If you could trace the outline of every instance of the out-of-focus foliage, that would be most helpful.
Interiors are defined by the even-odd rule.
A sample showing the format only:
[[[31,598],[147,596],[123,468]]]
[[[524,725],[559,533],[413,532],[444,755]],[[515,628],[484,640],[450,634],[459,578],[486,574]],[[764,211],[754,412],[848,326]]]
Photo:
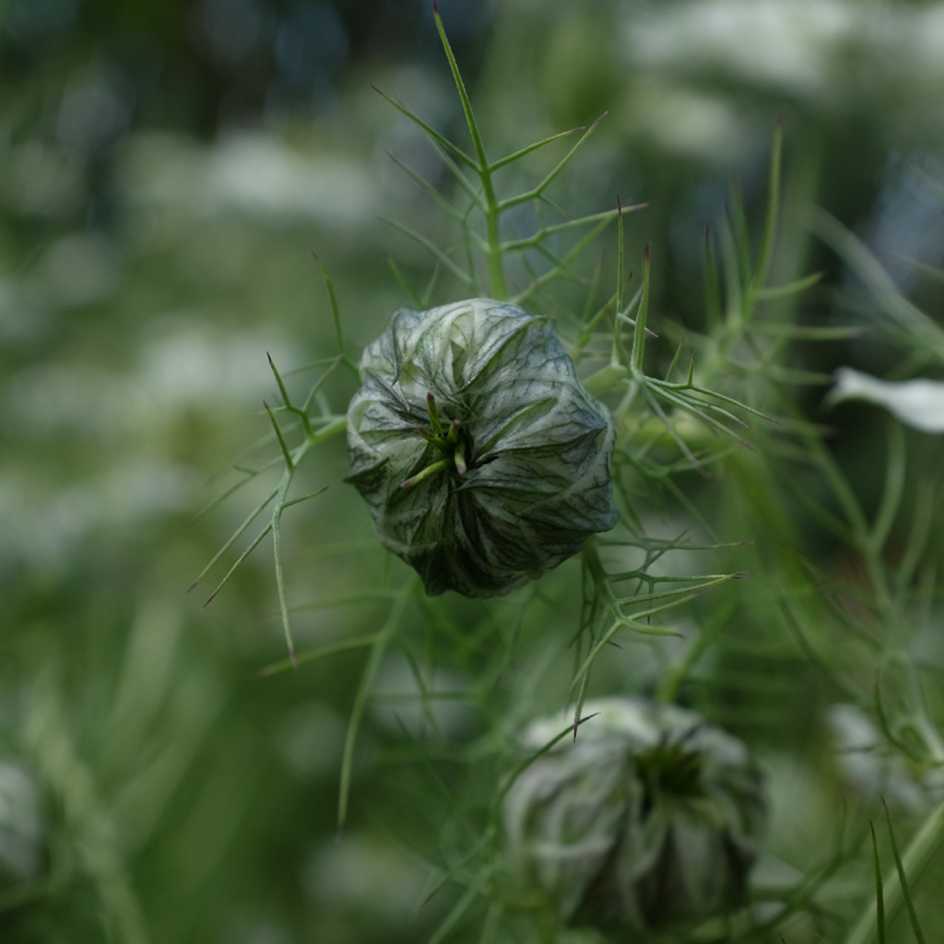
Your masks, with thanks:
[[[452,197],[462,192],[424,135],[371,89],[372,82],[464,146],[462,114],[426,3],[293,0],[135,0],[8,0],[0,12],[0,874],[0,938],[5,942],[374,942],[552,940],[503,884],[494,812],[527,721],[592,696],[649,694],[678,700],[746,742],[763,766],[773,799],[768,842],[755,876],[750,907],[701,940],[912,941],[911,904],[928,942],[944,936],[939,890],[944,648],[942,641],[941,437],[901,427],[871,404],[822,405],[839,366],[895,381],[942,378],[944,277],[944,7],[940,3],[768,0],[440,3],[493,157],[608,113],[543,199],[512,207],[502,222],[507,241],[623,201],[650,205],[624,222],[627,266],[653,244],[647,371],[665,377],[679,343],[695,356],[693,381],[766,413],[732,438],[667,405],[668,425],[613,402],[628,447],[617,457],[620,501],[633,522],[608,545],[499,601],[428,600],[406,581],[406,567],[381,552],[336,438],[297,471],[297,496],[329,490],[285,513],[279,540],[300,668],[287,672],[269,535],[209,606],[187,586],[273,485],[255,472],[279,453],[262,401],[285,420],[267,351],[292,395],[337,354],[337,337],[318,263],[331,272],[350,356],[381,332],[391,310],[469,295],[404,226],[443,252],[462,251],[462,229],[438,208],[415,175]],[[509,294],[530,290],[589,372],[601,354],[598,326],[612,323],[615,241],[605,232],[578,263],[562,265],[574,233],[556,232],[508,261]],[[776,252],[757,260],[768,203],[770,137],[779,120],[785,141]],[[563,140],[500,170],[503,193],[533,188],[573,144]],[[314,394],[316,408],[342,412],[357,382],[339,369]],[[886,928],[877,909],[869,822],[875,824]],[[635,629],[589,638],[602,613]],[[247,530],[213,575],[220,578],[256,533]],[[711,592],[680,595],[694,573]],[[197,513],[244,479],[240,493]],[[640,621],[676,635],[639,635]],[[338,795],[350,800],[339,834]]]

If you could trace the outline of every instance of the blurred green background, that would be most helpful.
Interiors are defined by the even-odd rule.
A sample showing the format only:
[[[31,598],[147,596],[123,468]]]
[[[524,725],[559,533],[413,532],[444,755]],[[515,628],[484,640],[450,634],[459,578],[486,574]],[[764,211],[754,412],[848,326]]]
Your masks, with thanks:
[[[365,659],[360,649],[266,678],[258,671],[285,656],[269,544],[265,541],[208,608],[186,588],[253,505],[243,492],[200,516],[197,512],[236,480],[230,467],[267,429],[261,401],[275,397],[266,351],[286,372],[334,353],[334,331],[315,253],[335,280],[349,348],[356,353],[408,299],[388,265],[421,286],[433,271],[428,253],[378,218],[394,217],[440,241],[451,238],[432,201],[390,159],[390,153],[447,189],[450,179],[423,136],[370,88],[376,84],[461,141],[462,119],[426,2],[5,0],[0,19],[0,817],[0,940],[361,944],[426,940],[462,894],[461,883],[429,898],[444,867],[473,844],[475,815],[490,802],[516,724],[565,701],[571,663],[565,652],[580,606],[576,563],[505,600],[410,604],[403,644],[381,664],[356,748],[350,817],[339,832],[336,811],[343,739]],[[884,301],[808,224],[819,206],[861,239],[907,297],[939,323],[944,280],[944,4],[782,0],[635,3],[442,0],[443,16],[494,154],[608,114],[551,195],[570,214],[647,200],[649,209],[627,218],[627,256],[655,247],[652,324],[704,328],[703,230],[723,216],[735,184],[754,232],[763,217],[771,130],[782,120],[785,138],[785,220],[777,264],[784,273],[820,270],[825,278],[790,309],[798,324],[867,326],[859,338],[793,348],[792,366],[814,381],[786,387],[801,416],[830,425],[828,445],[868,509],[876,504],[887,462],[886,418],[868,406],[821,410],[829,372],[846,363],[879,375],[939,374],[944,356],[883,334]],[[774,798],[771,869],[781,877],[812,875],[827,857],[838,817],[878,797],[843,780],[829,719],[839,697],[819,667],[772,618],[771,592],[786,571],[827,590],[855,621],[861,563],[771,471],[778,458],[768,439],[758,460],[678,482],[721,539],[743,547],[680,567],[750,571],[735,589],[698,601],[682,621],[732,624],[734,636],[684,689],[684,699],[749,741],[766,764]],[[381,627],[404,569],[376,548],[369,519],[345,476],[344,442],[332,442],[305,469],[299,493],[329,484],[329,493],[286,514],[285,563],[299,649],[359,636]],[[934,576],[926,608],[901,614],[900,636],[888,642],[910,654],[934,702],[944,666],[940,589]],[[628,642],[593,679],[596,693],[651,691],[665,662],[651,647]],[[819,915],[799,916],[783,941],[842,940],[837,930],[868,893],[855,865]],[[667,536],[700,525],[676,497],[653,490],[636,496],[654,532]],[[909,432],[909,494],[939,476],[940,443]],[[940,857],[920,889],[929,940],[944,932]],[[431,687],[460,694],[422,711],[412,659],[428,667]],[[927,561],[944,564],[939,502],[931,503]],[[919,820],[923,800],[906,797],[896,811],[903,841]],[[475,906],[449,939],[479,941],[483,907]],[[323,390],[338,413],[355,387],[340,373]],[[574,303],[567,288],[541,301],[553,315]],[[445,303],[462,290],[440,278],[432,299]],[[615,245],[608,235],[591,251],[611,267]],[[831,636],[828,656],[842,669],[846,640]],[[535,219],[525,211],[509,227],[526,235]],[[535,180],[565,151],[535,159]],[[815,622],[819,605],[797,604]],[[866,701],[874,679],[859,677]]]

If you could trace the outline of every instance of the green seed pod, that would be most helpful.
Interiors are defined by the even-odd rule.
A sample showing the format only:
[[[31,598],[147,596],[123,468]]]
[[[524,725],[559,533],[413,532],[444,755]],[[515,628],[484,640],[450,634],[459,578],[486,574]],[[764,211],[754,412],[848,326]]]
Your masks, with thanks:
[[[613,528],[616,518],[610,473],[614,434],[608,411],[585,391],[551,324],[513,305],[487,299],[472,299],[424,311],[398,310],[386,331],[365,349],[361,362],[362,385],[348,409],[348,441],[352,473],[349,479],[367,501],[382,543],[416,569],[431,595],[452,589],[471,597],[501,594],[553,568],[577,552],[589,534]]]
[[[766,803],[762,777],[742,744],[728,734],[706,725],[697,715],[674,706],[636,700],[612,698],[585,704],[584,716],[596,715],[579,727],[576,741],[566,737],[528,766],[510,788],[504,806],[506,846],[512,870],[523,889],[557,914],[563,923],[609,930],[654,931],[699,921],[727,911],[744,901],[748,877],[766,821]],[[562,716],[533,723],[525,733],[525,750],[538,750],[563,730],[573,718]]]

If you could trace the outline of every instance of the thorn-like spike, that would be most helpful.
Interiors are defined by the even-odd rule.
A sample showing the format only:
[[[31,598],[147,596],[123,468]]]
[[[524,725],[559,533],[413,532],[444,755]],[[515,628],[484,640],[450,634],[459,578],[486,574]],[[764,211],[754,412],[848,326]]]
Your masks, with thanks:
[[[432,0],[432,10],[434,15],[437,16],[441,13],[440,12],[439,4],[438,0]]]
[[[263,406],[273,428],[285,462],[286,466],[290,471],[294,469],[294,463],[280,427],[268,403],[263,400]]]
[[[287,389],[270,353],[267,350],[266,355],[271,371],[276,381],[283,403],[287,408],[291,408],[292,404],[288,394]]]

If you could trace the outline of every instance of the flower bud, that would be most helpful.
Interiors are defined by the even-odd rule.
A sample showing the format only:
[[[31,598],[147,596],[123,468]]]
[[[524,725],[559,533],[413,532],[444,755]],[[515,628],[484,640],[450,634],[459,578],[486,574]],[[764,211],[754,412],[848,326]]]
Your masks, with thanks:
[[[614,434],[608,411],[583,389],[570,358],[549,322],[512,305],[487,299],[472,299],[421,312],[404,309],[395,313],[387,330],[365,349],[361,362],[362,385],[347,410],[351,481],[366,500],[382,543],[417,570],[431,595],[451,589],[472,597],[502,594],[554,567],[578,551],[589,534],[612,528],[617,520],[610,473]]]
[[[674,706],[636,700],[612,698],[585,704],[584,716],[595,715],[578,728],[576,741],[566,737],[528,766],[510,788],[504,804],[505,837],[511,868],[522,887],[557,913],[562,923],[641,932],[694,923],[727,911],[745,901],[748,878],[767,816],[762,777],[740,741],[706,724],[696,714]],[[573,719],[562,716],[533,723],[525,734],[525,749],[534,751],[549,743]]]

